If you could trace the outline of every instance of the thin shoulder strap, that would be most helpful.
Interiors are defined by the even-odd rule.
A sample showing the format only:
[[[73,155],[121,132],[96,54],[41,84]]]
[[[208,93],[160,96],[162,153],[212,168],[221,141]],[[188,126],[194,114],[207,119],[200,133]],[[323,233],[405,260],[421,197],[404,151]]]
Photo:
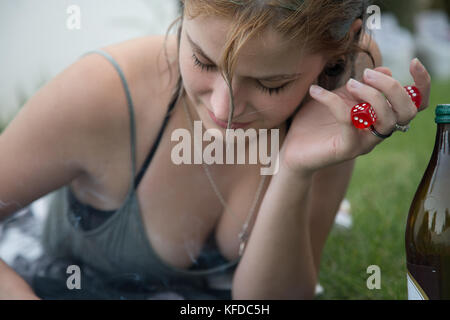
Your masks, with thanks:
[[[126,96],[130,117],[130,124],[131,148],[132,172],[131,182],[131,186],[133,186],[136,173],[136,127],[135,122],[134,109],[129,87],[125,78],[124,74],[122,70],[118,64],[110,54],[100,49],[89,51],[82,55],[82,57],[89,54],[94,53],[100,54],[110,61],[113,66],[114,66],[120,77],[125,90]]]

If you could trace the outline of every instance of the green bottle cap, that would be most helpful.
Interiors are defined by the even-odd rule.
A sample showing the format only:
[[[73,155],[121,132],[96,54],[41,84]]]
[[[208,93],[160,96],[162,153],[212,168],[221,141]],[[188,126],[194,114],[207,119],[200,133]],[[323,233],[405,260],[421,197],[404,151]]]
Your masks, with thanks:
[[[436,107],[436,117],[435,122],[438,123],[450,123],[450,104],[441,104]]]

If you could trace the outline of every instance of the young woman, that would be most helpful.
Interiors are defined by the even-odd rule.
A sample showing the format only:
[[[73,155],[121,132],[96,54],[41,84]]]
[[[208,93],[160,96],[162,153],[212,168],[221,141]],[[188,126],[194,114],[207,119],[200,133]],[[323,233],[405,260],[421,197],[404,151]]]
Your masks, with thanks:
[[[94,269],[109,279],[132,274],[161,292],[166,288],[187,298],[280,299],[312,299],[319,272],[321,252],[351,177],[355,158],[369,152],[399,125],[407,125],[417,115],[417,109],[402,86],[382,64],[377,47],[365,30],[367,0],[293,0],[185,0],[177,36],[141,38],[110,46],[82,58],[56,77],[32,97],[0,137],[0,153],[9,155],[0,159],[0,200],[0,217],[5,217],[42,196],[56,190],[43,237],[43,244],[49,255],[74,261],[79,266]],[[213,129],[225,136],[226,128],[279,129],[279,169],[275,175],[260,175],[261,164],[175,164],[172,158],[175,144],[171,134],[177,129],[185,129],[193,135],[194,121],[201,121],[203,129]],[[0,267],[0,297],[43,297],[3,263]],[[379,117],[372,130],[354,128],[350,118],[351,107],[362,101],[370,102]],[[411,62],[410,71],[423,96],[422,110],[427,106],[430,89],[430,76],[417,59]],[[211,142],[205,141],[191,151],[201,153]]]

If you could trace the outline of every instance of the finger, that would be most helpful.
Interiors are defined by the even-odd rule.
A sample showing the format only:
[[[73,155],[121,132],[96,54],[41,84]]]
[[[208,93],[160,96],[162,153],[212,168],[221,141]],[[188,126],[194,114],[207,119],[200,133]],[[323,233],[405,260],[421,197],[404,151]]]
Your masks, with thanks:
[[[390,77],[394,76],[393,75],[392,72],[389,68],[385,67],[378,67],[372,70],[374,70],[380,72],[389,76]]]
[[[385,74],[374,70],[366,69],[364,73],[364,82],[370,86],[382,92],[388,100],[396,117],[396,122],[400,125],[406,125],[417,115],[417,108],[405,89],[397,80]]]
[[[336,119],[337,123],[341,124],[342,131],[343,141],[346,141],[350,146],[354,142],[357,136],[355,133],[359,134],[359,130],[353,126],[350,115],[352,106],[347,105],[341,97],[336,94],[321,87],[313,84],[310,88],[310,95],[313,99],[326,106]]]
[[[419,109],[421,111],[427,108],[429,104],[430,93],[431,89],[431,76],[423,65],[418,58],[412,60],[410,67],[410,72],[415,82],[415,86],[419,89],[422,97],[422,103]]]
[[[377,67],[379,68],[375,68],[374,70],[382,73],[389,76],[390,77],[392,77],[392,73],[390,69],[386,67]]]
[[[377,116],[377,120],[374,126],[379,133],[383,134],[389,134],[394,127],[397,120],[392,108],[391,107],[383,94],[378,90],[370,85],[364,84],[351,78],[347,84],[347,88],[352,95],[359,100],[370,103],[375,111]]]

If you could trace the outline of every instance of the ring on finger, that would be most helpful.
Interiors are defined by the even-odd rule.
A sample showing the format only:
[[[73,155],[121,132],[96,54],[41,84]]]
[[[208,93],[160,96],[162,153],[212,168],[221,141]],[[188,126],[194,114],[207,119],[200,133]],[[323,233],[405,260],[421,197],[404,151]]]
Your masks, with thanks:
[[[371,133],[376,136],[382,139],[385,139],[390,137],[395,131],[394,129],[390,134],[386,135],[380,133],[375,129],[373,125],[371,125],[370,128]]]
[[[410,124],[404,125],[404,126],[397,124],[396,123],[394,131],[400,131],[405,133],[406,132],[410,129]]]

